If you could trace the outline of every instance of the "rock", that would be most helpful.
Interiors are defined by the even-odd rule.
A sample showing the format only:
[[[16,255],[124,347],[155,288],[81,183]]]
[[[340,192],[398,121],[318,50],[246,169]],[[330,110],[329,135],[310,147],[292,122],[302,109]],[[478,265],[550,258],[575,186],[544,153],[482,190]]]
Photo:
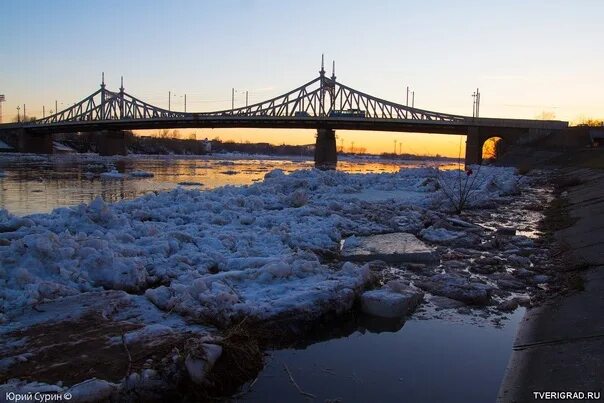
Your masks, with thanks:
[[[419,292],[408,287],[399,287],[391,286],[380,289],[368,291],[361,295],[361,310],[365,313],[376,316],[388,318],[394,318],[401,317],[410,313],[419,305],[423,297],[423,293]]]
[[[516,297],[515,299],[518,303],[520,306],[527,307],[527,308],[532,306],[531,300],[530,297],[526,296],[522,296],[520,297]]]
[[[471,282],[467,279],[463,277],[446,273],[434,275],[427,280],[417,282],[416,285],[425,290],[433,294],[443,296],[463,302],[467,304],[476,305],[486,305],[490,300],[491,288],[487,285],[479,283]]]
[[[532,281],[536,284],[548,283],[550,280],[551,279],[550,276],[546,275],[536,275],[532,277]]]
[[[383,261],[379,260],[374,260],[369,262],[368,261],[367,265],[370,271],[375,272],[381,272],[388,269],[389,267],[387,263]]]
[[[68,391],[72,396],[70,401],[79,403],[82,402],[95,402],[108,400],[117,389],[118,385],[102,380],[96,378],[92,378],[71,387]]]
[[[445,228],[439,228],[432,226],[425,229],[420,232],[420,236],[427,241],[436,243],[445,244],[450,243],[464,236],[465,232],[456,231],[452,231]]]
[[[363,261],[380,260],[387,262],[408,262],[425,263],[438,262],[439,258],[438,253],[432,248],[428,246],[413,235],[408,233],[392,233],[388,234],[375,235],[364,237],[352,237],[346,240],[342,249],[342,257],[347,260]]]
[[[518,280],[513,279],[509,279],[505,278],[507,279],[500,279],[496,281],[498,287],[507,290],[524,290],[527,286],[522,282]]]
[[[531,263],[531,261],[526,257],[520,256],[514,254],[510,255],[509,255],[507,259],[509,263],[515,266],[520,267],[530,267]]]
[[[516,234],[516,230],[515,228],[511,228],[501,227],[503,228],[498,228],[495,232],[496,235],[505,236],[515,236]]]
[[[482,264],[482,262],[480,261],[475,261],[472,266],[470,266],[469,270],[474,273],[483,274],[491,274],[496,272],[500,269],[499,268],[486,264]]]
[[[453,299],[441,296],[434,296],[430,298],[430,302],[431,302],[435,305],[437,310],[450,309],[460,308],[460,307],[464,306],[464,303]]]
[[[514,311],[518,306],[518,302],[516,298],[512,298],[512,299],[505,301],[501,303],[497,306],[497,309],[501,311],[508,312]]]
[[[481,228],[477,225],[468,222],[454,217],[453,217],[446,218],[446,222],[447,221],[455,226],[467,228]]]
[[[417,263],[410,263],[405,266],[406,269],[413,272],[418,273],[422,273],[426,271],[427,267],[425,264]]]
[[[533,247],[535,242],[531,239],[527,237],[519,235],[515,235],[510,239],[513,244],[518,247]]]
[[[522,279],[527,279],[533,277],[535,274],[536,273],[532,271],[527,269],[521,268],[520,269],[516,269],[513,273],[514,276],[519,278]]]
[[[185,358],[185,365],[189,376],[193,382],[199,385],[203,383],[207,375],[222,353],[222,347],[214,344],[203,344],[205,355],[205,357],[201,358],[194,357],[190,354]]]
[[[467,266],[466,262],[462,261],[455,260],[452,260],[441,263],[444,265],[442,266],[444,266],[456,269],[463,269]]]

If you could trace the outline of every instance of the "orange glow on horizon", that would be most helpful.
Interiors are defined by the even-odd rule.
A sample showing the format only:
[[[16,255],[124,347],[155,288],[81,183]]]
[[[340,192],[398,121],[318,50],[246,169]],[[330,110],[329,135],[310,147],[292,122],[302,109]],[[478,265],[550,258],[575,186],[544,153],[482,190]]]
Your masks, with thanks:
[[[388,132],[364,131],[357,131],[337,130],[336,135],[336,144],[339,152],[342,148],[346,152],[354,151],[359,152],[363,151],[370,154],[393,153],[396,145],[396,153],[433,156],[438,155],[449,157],[465,157],[465,136],[438,134]],[[296,145],[315,144],[315,130],[295,129],[286,130],[280,129],[177,129],[177,137],[184,139],[190,138],[191,134],[195,134],[198,140],[206,138],[211,139],[217,138],[224,141]],[[155,130],[135,131],[139,136],[158,136],[159,132]]]

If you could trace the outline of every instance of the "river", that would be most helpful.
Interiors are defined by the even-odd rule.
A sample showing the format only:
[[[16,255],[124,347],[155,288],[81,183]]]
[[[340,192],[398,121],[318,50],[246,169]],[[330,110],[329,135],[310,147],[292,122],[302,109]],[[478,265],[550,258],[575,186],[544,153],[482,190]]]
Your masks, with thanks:
[[[309,396],[300,393],[298,387],[321,401],[378,401],[382,402],[413,401],[464,402],[494,401],[510,354],[516,331],[525,309],[520,308],[510,314],[492,317],[479,310],[442,313],[420,310],[405,322],[381,324],[363,317],[342,323],[334,323],[326,333],[302,335],[294,346],[267,352],[265,368],[257,377],[241,387],[235,399],[247,401],[307,401]],[[149,156],[105,157],[86,155],[45,156],[6,154],[0,156],[0,207],[18,215],[49,212],[56,208],[90,202],[98,196],[109,202],[135,198],[146,193],[168,190],[179,186],[205,190],[227,185],[239,186],[261,181],[266,173],[278,168],[286,172],[312,168],[313,161],[303,158],[281,158],[235,155],[218,155],[201,157]],[[360,173],[396,172],[405,167],[431,166],[456,167],[449,162],[437,163],[430,161],[396,161],[361,159],[341,161],[337,168],[342,171]]]
[[[28,154],[0,154],[0,207],[18,215],[49,212],[56,208],[90,202],[98,196],[109,202],[135,198],[149,192],[169,190],[179,186],[201,189],[210,189],[227,185],[241,186],[262,180],[265,174],[277,168],[286,172],[313,168],[313,160],[301,157],[286,157],[252,156],[232,154],[194,157],[180,156],[152,156],[100,157],[95,154],[85,154],[44,156]],[[376,159],[340,160],[338,170],[354,173],[383,172],[397,172],[403,167],[432,166],[455,167],[451,162],[418,161],[392,161]],[[125,178],[114,178],[100,175],[112,170],[125,174]],[[153,177],[131,177],[127,174],[137,171],[151,173]]]

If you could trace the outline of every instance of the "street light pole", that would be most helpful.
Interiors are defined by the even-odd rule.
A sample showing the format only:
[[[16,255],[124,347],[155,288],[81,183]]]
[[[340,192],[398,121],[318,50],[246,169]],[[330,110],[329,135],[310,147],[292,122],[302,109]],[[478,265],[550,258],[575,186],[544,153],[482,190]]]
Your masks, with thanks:
[[[169,91],[168,107],[168,111],[171,111],[171,91]]]
[[[236,89],[232,88],[232,110],[234,110],[234,96],[235,90]]]
[[[187,110],[187,96],[188,95],[184,94],[184,111],[186,114]]]
[[[476,94],[476,117],[479,117],[480,99],[480,93],[478,88],[477,87]]]

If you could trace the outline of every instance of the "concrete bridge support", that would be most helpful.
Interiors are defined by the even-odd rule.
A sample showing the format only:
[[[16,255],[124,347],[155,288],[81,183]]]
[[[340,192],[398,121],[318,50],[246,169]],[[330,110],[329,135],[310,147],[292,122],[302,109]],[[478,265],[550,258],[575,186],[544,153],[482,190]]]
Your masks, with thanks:
[[[127,155],[127,148],[125,132],[121,131],[104,130],[98,134],[96,140],[98,153],[102,156],[123,155]]]
[[[501,138],[504,142],[502,146],[506,149],[512,145],[527,144],[534,142],[548,135],[550,131],[538,129],[514,128],[488,127],[470,127],[467,131],[465,165],[482,164],[482,153],[484,144],[489,138],[496,137]]]
[[[27,153],[46,154],[53,154],[53,138],[51,133],[35,134],[31,133],[24,129],[19,129],[16,134],[18,140],[17,143],[17,148],[19,152]]]
[[[317,133],[315,149],[315,168],[326,170],[329,169],[335,169],[337,164],[337,154],[336,145],[335,130],[331,129],[318,129]]]
[[[484,141],[480,128],[472,127],[468,130],[466,142],[465,159],[465,165],[481,164],[482,160],[482,149]]]

